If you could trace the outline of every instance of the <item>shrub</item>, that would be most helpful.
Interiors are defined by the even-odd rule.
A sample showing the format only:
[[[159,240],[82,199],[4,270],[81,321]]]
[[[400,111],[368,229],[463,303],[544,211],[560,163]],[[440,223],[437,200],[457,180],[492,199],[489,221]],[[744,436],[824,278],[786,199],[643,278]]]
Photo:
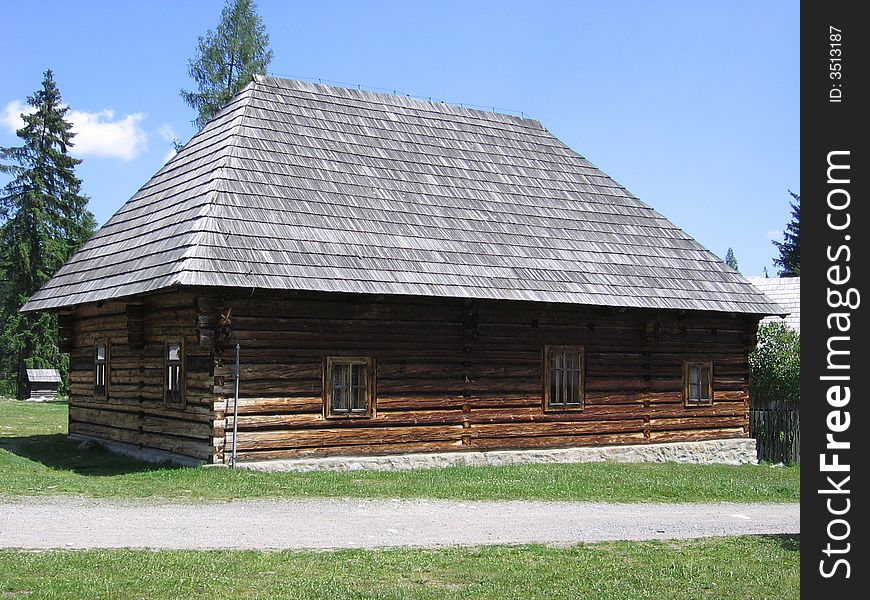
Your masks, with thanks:
[[[757,337],[757,347],[749,354],[750,390],[753,404],[799,406],[800,396],[800,335],[780,322],[772,322],[760,325]]]

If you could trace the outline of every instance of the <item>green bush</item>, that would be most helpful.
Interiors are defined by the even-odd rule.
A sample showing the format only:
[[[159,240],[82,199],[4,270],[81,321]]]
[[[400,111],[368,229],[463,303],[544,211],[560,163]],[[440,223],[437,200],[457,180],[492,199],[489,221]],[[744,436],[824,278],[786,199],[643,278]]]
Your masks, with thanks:
[[[749,354],[749,367],[751,383],[750,389],[753,405],[766,404],[799,406],[800,396],[800,335],[780,322],[772,322],[761,325],[758,331],[756,349]]]

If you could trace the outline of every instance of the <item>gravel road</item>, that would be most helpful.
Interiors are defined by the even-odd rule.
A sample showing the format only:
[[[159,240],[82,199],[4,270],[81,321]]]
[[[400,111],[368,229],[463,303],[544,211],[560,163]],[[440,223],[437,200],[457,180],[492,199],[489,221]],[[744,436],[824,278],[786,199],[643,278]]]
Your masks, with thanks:
[[[32,549],[68,548],[239,549],[308,549],[544,543],[558,545],[609,540],[668,539],[753,534],[799,533],[800,504],[615,504],[568,502],[320,499],[286,500],[255,500],[197,503],[175,503],[72,498],[0,498],[0,547]]]

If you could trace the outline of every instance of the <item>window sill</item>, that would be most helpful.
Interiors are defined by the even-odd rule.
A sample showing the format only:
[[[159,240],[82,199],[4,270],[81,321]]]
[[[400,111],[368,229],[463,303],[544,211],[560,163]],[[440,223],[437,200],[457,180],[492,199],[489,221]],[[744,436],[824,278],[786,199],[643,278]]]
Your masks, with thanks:
[[[697,407],[708,407],[713,406],[713,401],[684,401],[684,407],[692,408]]]
[[[544,408],[544,412],[549,413],[577,412],[581,412],[584,408],[584,404],[579,404],[575,405],[549,405]]]
[[[370,413],[366,412],[367,413],[347,414],[327,414],[323,417],[328,420],[347,420],[366,419],[370,419],[374,416]]]

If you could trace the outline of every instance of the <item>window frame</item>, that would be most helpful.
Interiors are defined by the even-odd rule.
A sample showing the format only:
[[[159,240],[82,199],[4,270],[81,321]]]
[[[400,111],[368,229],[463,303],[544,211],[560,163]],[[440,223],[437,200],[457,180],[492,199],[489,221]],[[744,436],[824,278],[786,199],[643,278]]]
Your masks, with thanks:
[[[186,362],[185,345],[183,339],[168,339],[164,341],[163,362],[163,395],[164,405],[168,407],[185,409],[186,405]],[[174,394],[171,396],[172,391],[169,386],[170,378],[170,368],[175,366],[179,367],[177,382],[178,384]],[[178,361],[170,361],[169,352],[171,346],[179,346],[179,355],[180,357]],[[175,395],[177,399],[171,397]]]
[[[712,406],[714,401],[713,370],[713,361],[684,361],[683,366],[683,403],[685,407]],[[699,399],[694,401],[691,397],[690,387],[693,382],[689,379],[690,370],[696,367],[699,369],[699,378],[698,382],[699,390]],[[708,372],[707,398],[702,398],[701,393],[701,385],[703,378],[702,369],[706,369]]]
[[[326,419],[369,419],[375,416],[376,394],[376,377],[375,362],[373,357],[353,356],[328,356],[324,359],[323,368],[323,414]],[[366,376],[366,407],[364,411],[356,411],[352,410],[336,412],[333,408],[333,398],[334,394],[333,381],[333,371],[335,367],[344,365],[364,365]]]
[[[585,385],[586,381],[585,364],[585,345],[544,345],[542,352],[542,376],[543,398],[543,411],[548,412],[582,411],[585,406]],[[577,353],[579,360],[579,366],[576,370],[579,374],[579,403],[567,403],[553,402],[551,396],[551,353],[562,353],[564,358],[565,353]],[[569,370],[563,367],[563,373],[562,390],[566,389]]]
[[[94,341],[93,352],[94,363],[92,372],[94,376],[93,396],[97,398],[108,398],[110,380],[111,346],[108,339],[103,338]],[[102,390],[98,384],[98,374],[100,365],[103,367],[103,379]],[[102,346],[104,349],[104,357],[101,362],[98,358],[98,348]]]

